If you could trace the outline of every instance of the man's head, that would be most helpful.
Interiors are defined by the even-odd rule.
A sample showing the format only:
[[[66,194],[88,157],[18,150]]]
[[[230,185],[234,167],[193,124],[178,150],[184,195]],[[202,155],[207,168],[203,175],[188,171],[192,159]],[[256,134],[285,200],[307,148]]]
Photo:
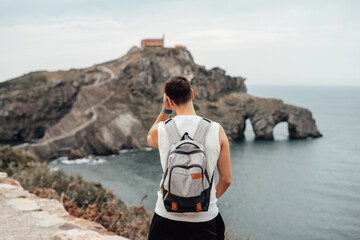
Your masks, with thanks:
[[[192,99],[193,97],[193,92],[191,88],[190,81],[184,77],[182,76],[173,76],[164,83],[164,91],[167,96],[177,105],[182,105],[186,103]]]

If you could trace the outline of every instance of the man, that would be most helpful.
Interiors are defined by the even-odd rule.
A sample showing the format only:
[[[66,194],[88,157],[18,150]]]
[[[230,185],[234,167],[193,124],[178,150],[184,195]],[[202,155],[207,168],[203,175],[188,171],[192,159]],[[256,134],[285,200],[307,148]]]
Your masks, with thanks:
[[[216,204],[217,200],[227,189],[230,186],[232,177],[231,170],[229,144],[227,137],[223,128],[217,122],[212,122],[209,129],[204,143],[204,147],[209,167],[213,173],[217,166],[219,175],[219,179],[216,186],[212,185],[210,200],[208,211],[194,212],[168,212],[165,208],[160,188],[155,209],[155,213],[151,223],[149,234],[149,240],[175,240],[179,239],[184,240],[201,240],[224,239],[225,226]],[[202,117],[196,115],[193,105],[194,93],[190,85],[189,80],[182,76],[174,76],[167,80],[164,85],[163,108],[155,122],[149,131],[147,138],[148,144],[153,147],[159,147],[160,157],[163,172],[165,172],[168,153],[171,146],[171,142],[167,134],[164,121],[168,119],[173,110],[177,114],[173,119],[182,137],[186,131],[192,138]]]

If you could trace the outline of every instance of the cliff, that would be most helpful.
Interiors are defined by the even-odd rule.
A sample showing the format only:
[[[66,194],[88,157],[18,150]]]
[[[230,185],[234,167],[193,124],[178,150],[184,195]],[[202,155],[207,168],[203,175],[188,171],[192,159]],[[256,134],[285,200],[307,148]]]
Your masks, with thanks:
[[[0,172],[0,206],[2,210],[0,217],[0,225],[1,239],[50,239],[54,240],[77,239],[122,240],[128,239],[108,231],[101,225],[95,222],[71,216],[64,208],[60,202],[54,199],[49,199],[41,198],[24,190],[20,184],[16,180],[9,178],[5,172]]]
[[[126,55],[118,59],[83,69],[72,69],[68,71],[46,72],[48,71],[33,72],[15,79],[0,83],[0,141],[18,140],[35,141],[31,144],[24,144],[16,147],[31,152],[40,159],[47,160],[63,156],[74,158],[86,156],[90,154],[103,155],[117,153],[121,149],[147,147],[146,138],[147,131],[154,121],[161,108],[163,81],[174,75],[184,75],[190,79],[195,93],[194,105],[198,114],[220,122],[231,140],[244,139],[245,121],[249,118],[253,127],[256,139],[273,139],[273,129],[276,124],[283,121],[288,122],[289,137],[295,139],[321,136],[310,111],[304,108],[286,104],[282,100],[261,98],[247,94],[244,78],[227,76],[225,71],[219,68],[208,69],[195,63],[189,51],[183,48],[149,48],[141,49],[134,46]]]
[[[28,234],[31,239],[123,239],[116,236],[116,235],[131,239],[145,240],[148,233],[152,212],[148,212],[143,205],[127,205],[120,199],[115,196],[112,189],[105,189],[101,184],[83,179],[79,174],[68,174],[57,168],[51,168],[45,163],[40,163],[30,155],[20,150],[16,150],[9,146],[0,146],[0,206],[2,210],[0,217],[0,239],[25,239]]]

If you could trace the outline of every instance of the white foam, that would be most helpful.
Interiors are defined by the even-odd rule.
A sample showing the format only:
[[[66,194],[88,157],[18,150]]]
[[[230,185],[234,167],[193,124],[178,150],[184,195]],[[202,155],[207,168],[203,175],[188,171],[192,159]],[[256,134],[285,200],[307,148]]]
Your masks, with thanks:
[[[151,151],[155,148],[149,147],[147,147],[143,149],[125,149],[119,150],[119,153],[126,153],[131,152],[146,151]]]
[[[97,158],[82,158],[80,159],[71,160],[65,159],[59,160],[60,163],[65,164],[100,164],[106,162],[106,160],[105,159]]]
[[[123,149],[118,151],[120,152],[118,153],[122,153],[133,152],[137,151],[137,149]]]
[[[55,167],[50,167],[50,172],[55,172],[61,170],[59,168]]]
[[[60,157],[54,160],[52,160],[48,163],[50,164],[54,164],[54,165],[59,163],[60,162],[64,160],[68,160],[68,157]]]

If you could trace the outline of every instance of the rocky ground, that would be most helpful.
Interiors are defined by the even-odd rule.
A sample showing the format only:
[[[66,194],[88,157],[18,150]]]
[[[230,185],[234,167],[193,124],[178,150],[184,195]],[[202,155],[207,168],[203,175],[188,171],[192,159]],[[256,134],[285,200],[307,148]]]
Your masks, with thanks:
[[[71,216],[64,208],[58,200],[41,198],[24,190],[16,180],[8,177],[6,173],[0,171],[0,207],[1,211],[0,218],[0,238],[5,240],[33,239],[40,240],[44,239],[59,240],[111,240],[124,240],[126,239],[106,230],[103,226],[95,222]]]

